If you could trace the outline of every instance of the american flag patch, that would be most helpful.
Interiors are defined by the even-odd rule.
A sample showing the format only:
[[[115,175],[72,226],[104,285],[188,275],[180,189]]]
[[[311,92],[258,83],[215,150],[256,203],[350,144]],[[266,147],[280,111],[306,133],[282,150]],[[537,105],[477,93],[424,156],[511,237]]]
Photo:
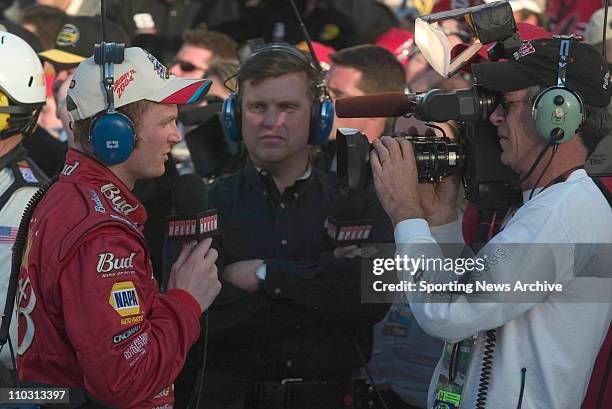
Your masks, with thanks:
[[[18,161],[19,170],[22,175],[22,176],[26,182],[31,183],[38,183],[38,179],[35,176],[32,170],[29,166],[26,161],[20,161],[19,163]]]
[[[10,243],[10,244],[14,243],[17,233],[18,229],[17,227],[5,226],[0,226],[0,244],[5,243]]]

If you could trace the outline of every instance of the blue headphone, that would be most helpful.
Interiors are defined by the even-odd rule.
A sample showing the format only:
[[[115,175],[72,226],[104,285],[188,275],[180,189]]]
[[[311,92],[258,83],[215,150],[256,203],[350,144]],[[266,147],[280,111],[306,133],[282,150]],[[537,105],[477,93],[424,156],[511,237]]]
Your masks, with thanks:
[[[133,121],[126,115],[115,110],[113,90],[114,80],[114,64],[121,64],[124,59],[124,45],[120,44],[103,42],[95,45],[94,62],[102,66],[103,83],[106,93],[107,110],[100,112],[92,121],[89,131],[89,140],[93,147],[94,154],[99,160],[108,165],[114,165],[127,160],[133,150],[135,143],[135,127]]]
[[[532,116],[536,123],[536,127],[539,134],[546,142],[560,144],[571,140],[584,121],[586,115],[581,96],[574,91],[566,87],[566,71],[574,36],[560,36],[560,43],[557,85],[545,89],[536,97],[532,110]]]
[[[333,125],[334,117],[334,106],[327,92],[323,80],[316,86],[321,92],[316,96],[311,107],[311,114],[309,128],[309,138],[308,143],[312,145],[323,145],[328,139]],[[240,100],[236,92],[230,94],[224,102],[222,110],[222,127],[227,138],[232,142],[239,143],[242,139]],[[284,52],[293,56],[311,67],[315,70],[320,71],[311,62],[306,55],[296,48],[287,44],[274,43],[261,47],[250,56],[249,59],[254,58],[265,53],[278,52]]]

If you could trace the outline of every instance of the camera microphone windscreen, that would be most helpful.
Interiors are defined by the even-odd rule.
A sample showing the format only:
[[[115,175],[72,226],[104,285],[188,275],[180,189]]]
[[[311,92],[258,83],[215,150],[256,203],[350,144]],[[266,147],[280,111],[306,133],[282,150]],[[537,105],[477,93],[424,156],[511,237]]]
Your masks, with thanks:
[[[370,117],[374,118],[381,117],[399,117],[414,111],[414,96],[406,94],[402,92],[389,92],[378,94],[361,96],[344,98],[336,100],[335,105],[336,114],[340,118],[365,118]]]
[[[169,217],[168,238],[172,240],[199,240],[219,234],[218,223],[218,219],[216,210],[208,210],[208,191],[203,181],[198,175],[192,174],[188,174],[179,176],[174,185],[172,195],[174,207],[178,215]]]
[[[337,246],[344,246],[362,243],[369,240],[372,227],[372,221],[364,218],[365,209],[361,200],[357,197],[344,194],[340,194],[333,202],[331,216],[326,219],[325,226],[326,231],[330,239],[332,239]]]

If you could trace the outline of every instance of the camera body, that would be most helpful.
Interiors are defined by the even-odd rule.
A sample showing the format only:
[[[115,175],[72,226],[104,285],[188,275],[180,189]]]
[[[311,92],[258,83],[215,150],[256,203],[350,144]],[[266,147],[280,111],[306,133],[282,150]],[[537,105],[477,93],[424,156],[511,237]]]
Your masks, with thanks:
[[[458,122],[458,136],[455,141],[447,137],[395,134],[390,136],[405,138],[412,143],[415,154],[419,183],[434,183],[451,174],[462,174],[466,199],[476,203],[482,210],[493,210],[519,204],[522,200],[518,175],[501,162],[501,150],[496,128],[488,122],[488,117],[498,105],[499,95],[477,86],[468,89],[464,89],[448,92],[441,90],[432,90],[426,93],[409,97],[414,103],[408,113],[423,121],[445,122],[452,119]],[[363,189],[372,179],[369,163],[369,154],[372,148],[366,136],[354,129],[340,128],[337,134],[337,173],[339,188],[350,191]]]

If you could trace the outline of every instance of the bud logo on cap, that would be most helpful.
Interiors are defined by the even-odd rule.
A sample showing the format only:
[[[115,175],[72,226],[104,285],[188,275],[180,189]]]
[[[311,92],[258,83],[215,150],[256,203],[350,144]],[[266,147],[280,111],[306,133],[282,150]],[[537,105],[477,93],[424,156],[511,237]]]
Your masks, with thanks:
[[[65,24],[60,32],[57,37],[56,45],[61,46],[67,46],[74,45],[78,41],[80,37],[80,33],[78,29],[75,25],[71,24]]]

